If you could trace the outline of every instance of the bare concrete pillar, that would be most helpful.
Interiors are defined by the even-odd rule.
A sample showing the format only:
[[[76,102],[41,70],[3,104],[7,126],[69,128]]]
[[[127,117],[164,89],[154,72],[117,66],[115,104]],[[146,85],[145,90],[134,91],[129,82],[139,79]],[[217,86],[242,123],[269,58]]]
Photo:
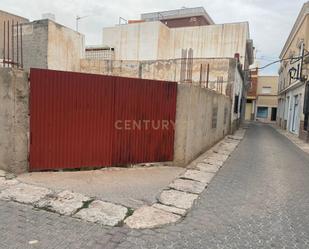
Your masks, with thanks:
[[[29,126],[28,103],[29,96],[28,75],[25,71],[9,68],[0,68],[0,128],[1,126],[0,135],[0,169],[17,174],[27,171],[28,167],[28,142]]]

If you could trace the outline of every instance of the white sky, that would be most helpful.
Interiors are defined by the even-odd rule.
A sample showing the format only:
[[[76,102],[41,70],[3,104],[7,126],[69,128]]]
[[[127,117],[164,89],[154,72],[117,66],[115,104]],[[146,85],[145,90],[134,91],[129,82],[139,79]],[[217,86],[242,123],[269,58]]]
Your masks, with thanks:
[[[0,0],[0,9],[9,12],[26,17],[31,20],[41,19],[42,13],[50,12],[56,15],[56,21],[64,25],[75,29],[75,19],[77,15],[82,16],[91,15],[80,21],[79,31],[86,35],[86,43],[90,45],[102,43],[102,27],[107,26],[112,26],[118,23],[119,16],[128,19],[139,19],[140,13],[175,9],[183,7],[194,7],[203,6],[216,23],[222,23],[244,21],[249,21],[250,27],[251,37],[257,50],[257,57],[260,61],[260,65],[264,65],[272,61],[277,59],[302,6],[307,1],[301,0],[198,0],[175,0],[171,1],[161,0],[111,0],[108,1],[104,0]],[[278,64],[260,72],[265,75],[277,74]]]

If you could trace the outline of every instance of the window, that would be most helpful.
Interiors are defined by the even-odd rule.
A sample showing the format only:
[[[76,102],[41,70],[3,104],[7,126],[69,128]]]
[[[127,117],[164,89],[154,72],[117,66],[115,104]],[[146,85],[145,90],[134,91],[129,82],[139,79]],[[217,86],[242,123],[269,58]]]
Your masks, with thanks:
[[[264,86],[266,87],[262,87],[261,93],[264,94],[271,94],[272,88],[268,86]]]
[[[268,107],[257,107],[257,118],[267,118],[268,116]]]

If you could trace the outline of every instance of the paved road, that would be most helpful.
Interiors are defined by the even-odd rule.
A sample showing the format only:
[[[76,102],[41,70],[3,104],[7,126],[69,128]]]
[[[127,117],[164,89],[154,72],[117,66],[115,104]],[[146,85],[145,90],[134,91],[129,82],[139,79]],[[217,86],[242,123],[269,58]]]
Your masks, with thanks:
[[[115,228],[109,228],[72,219],[43,211],[36,211],[27,206],[18,205],[13,203],[0,202],[0,248],[12,249],[17,248],[84,248],[148,248],[180,248],[235,248],[239,249],[248,248],[309,248],[309,156],[303,152],[268,125],[253,124],[248,131],[245,138],[211,183],[191,212],[181,223],[151,230],[131,230],[123,227]],[[32,240],[40,241],[32,245],[27,244]]]

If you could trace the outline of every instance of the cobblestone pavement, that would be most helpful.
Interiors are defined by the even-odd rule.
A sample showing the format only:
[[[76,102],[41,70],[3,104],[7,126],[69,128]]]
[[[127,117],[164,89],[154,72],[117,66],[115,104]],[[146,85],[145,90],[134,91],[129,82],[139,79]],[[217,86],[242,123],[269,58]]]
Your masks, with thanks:
[[[309,155],[303,152],[287,139],[267,125],[257,124],[252,124],[248,130],[245,138],[213,180],[186,218],[181,222],[161,228],[149,230],[131,230],[125,227],[110,228],[85,222],[43,211],[37,211],[28,206],[5,202],[0,202],[0,248],[12,249],[17,248],[110,248],[180,248],[247,248],[309,248]]]

